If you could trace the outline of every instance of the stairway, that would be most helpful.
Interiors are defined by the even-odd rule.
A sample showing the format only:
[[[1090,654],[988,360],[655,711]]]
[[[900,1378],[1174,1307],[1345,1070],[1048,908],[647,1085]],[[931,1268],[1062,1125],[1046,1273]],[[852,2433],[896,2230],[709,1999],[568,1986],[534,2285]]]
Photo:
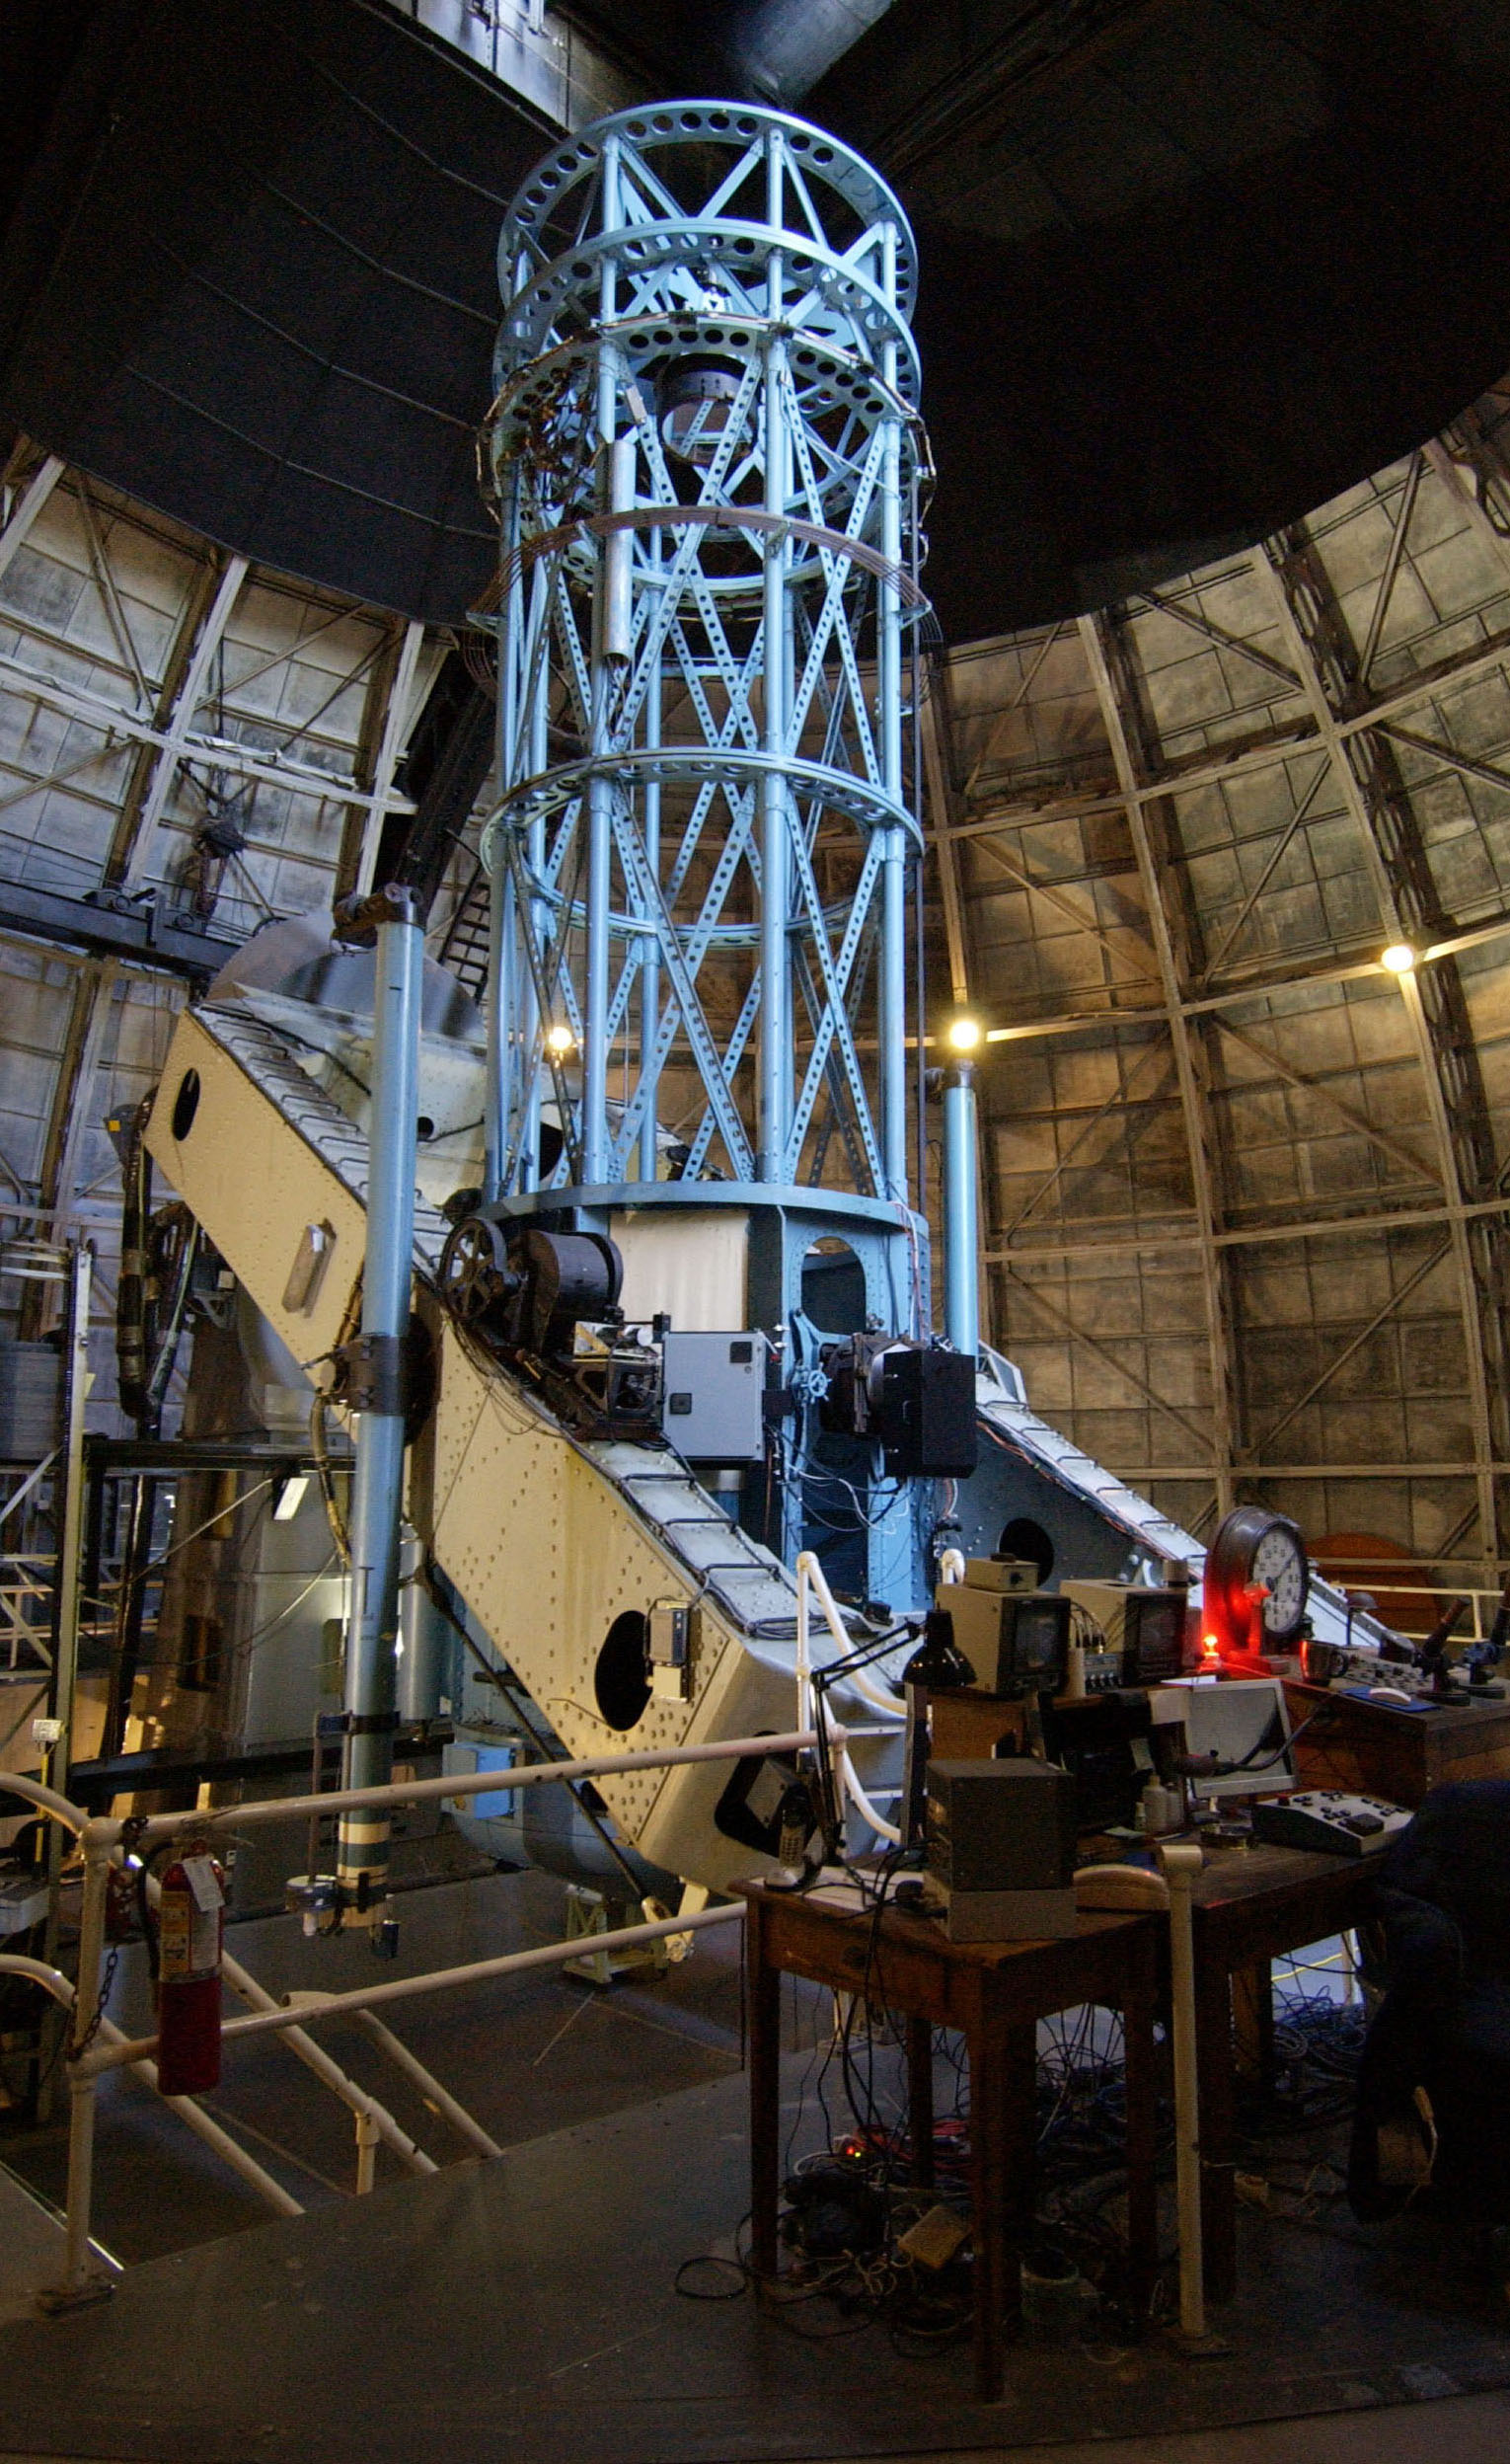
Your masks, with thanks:
[[[490,886],[485,867],[478,862],[450,919],[438,957],[474,1000],[481,1001],[487,979],[490,948]]]

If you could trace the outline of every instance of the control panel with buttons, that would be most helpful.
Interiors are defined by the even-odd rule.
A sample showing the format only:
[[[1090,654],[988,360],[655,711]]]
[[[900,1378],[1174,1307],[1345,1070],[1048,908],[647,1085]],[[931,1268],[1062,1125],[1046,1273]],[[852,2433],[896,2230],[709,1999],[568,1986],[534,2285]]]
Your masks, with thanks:
[[[1411,1819],[1410,1811],[1374,1797],[1331,1791],[1308,1791],[1254,1804],[1252,1817],[1254,1839],[1272,1844],[1311,1849],[1335,1855],[1362,1855],[1376,1853],[1387,1847]]]

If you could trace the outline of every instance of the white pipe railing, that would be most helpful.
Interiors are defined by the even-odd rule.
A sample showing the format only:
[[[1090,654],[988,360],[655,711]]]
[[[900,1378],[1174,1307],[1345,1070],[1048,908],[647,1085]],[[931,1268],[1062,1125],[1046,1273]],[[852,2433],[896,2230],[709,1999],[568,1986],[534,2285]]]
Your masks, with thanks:
[[[289,2217],[305,2213],[303,2206],[190,2098],[177,2095],[164,2095],[162,2101],[278,2213]],[[65,2012],[72,2013],[75,2000],[74,1986],[66,1976],[46,1964],[19,1954],[0,1954],[0,1972],[21,1975],[41,1986]],[[134,2074],[160,2096],[157,2065],[144,2057],[128,2062]],[[125,2044],[124,2033],[106,2016],[100,2022],[100,2033],[112,2046]]]
[[[225,2044],[332,2018],[347,2017],[399,2000],[418,1998],[459,1985],[562,1965],[582,1958],[586,1948],[595,1957],[643,1946],[670,1937],[742,1920],[744,1907],[738,1902],[551,1944],[322,1997],[317,2001],[302,2000],[293,2008],[278,2006],[225,2023],[220,2036]],[[145,2056],[157,2047],[154,2036],[91,2049],[77,2061],[74,2068],[88,2078]]]
[[[482,2127],[472,2115],[454,2098],[394,2032],[365,2007],[354,2014],[358,2023],[385,2054],[477,2154],[490,2159],[502,2155],[502,2148]]]
[[[362,1807],[390,1807],[498,1791],[500,1775],[494,1770],[472,1774],[460,1772],[360,1790],[342,1790],[151,1816],[135,1836],[139,1851],[191,1829],[196,1836],[209,1834],[219,1823],[238,1833],[253,1826],[340,1812]],[[816,1736],[811,1729],[681,1746],[510,1766],[506,1776],[507,1790],[747,1757],[788,1754],[815,1745]],[[95,1817],[89,1821],[89,1835],[114,1843],[124,1827],[119,1817]],[[0,1779],[0,1789],[12,1785],[9,1774]]]
[[[1160,1872],[1121,1864],[1082,1868],[1074,1880],[1078,1909],[1147,1910],[1167,1915],[1170,1947],[1170,2007],[1174,2083],[1180,2335],[1189,2346],[1200,2346],[1205,2334],[1201,2199],[1201,2175],[1191,1886],[1204,1862],[1199,1844],[1175,1841],[1159,1845]]]
[[[409,2135],[386,2106],[356,2083],[302,2027],[288,2025],[284,2040],[293,2053],[354,2115],[358,2127],[374,2131],[407,2170],[417,2175],[430,2175],[440,2170],[433,2159]],[[232,1991],[258,2014],[283,2010],[271,1994],[229,1954],[222,1955],[222,1975]]]
[[[358,2126],[374,2130],[407,2170],[421,2176],[439,2171],[434,2161],[412,2139],[388,2108],[351,2078],[303,2029],[291,2028],[286,2033],[287,2047],[355,2117]],[[5,1773],[0,1786],[27,1799],[80,1836],[89,1826],[90,1818],[70,1802],[25,1775]],[[231,1954],[223,1953],[221,1964],[224,1981],[239,1998],[258,2011],[278,2009],[276,2001]],[[148,1877],[147,1890],[154,1903],[161,1892],[155,1877]],[[122,2041],[121,2033],[102,2022],[102,2033]],[[200,1817],[181,1814],[175,1818],[180,1827]]]
[[[111,1867],[119,1859],[125,1824],[121,1817],[92,1815],[27,1775],[6,1774],[2,1783],[78,1836],[85,1860],[74,2009],[105,2041],[74,2053],[69,2061],[70,2126],[64,2272],[52,2306],[95,2299],[106,2286],[92,2273],[90,2240],[95,2116],[100,2073],[149,2059],[159,2039],[125,2040],[103,2018],[97,2031],[90,2024],[103,1999],[106,1906]],[[251,2017],[226,2024],[223,2040],[278,2032],[358,2115],[359,2164],[367,2166],[374,2127],[416,2170],[437,2170],[378,2103],[350,2082],[309,2037],[305,2023],[491,1977],[563,1964],[582,1955],[577,1939],[331,1996],[318,2006],[280,2007],[234,1960],[223,1958],[222,1971],[234,1990],[256,2005]],[[134,1851],[191,1832],[198,1838],[224,1824],[236,1830],[367,1807],[449,1799],[497,1789],[497,1772],[484,1772],[159,1815],[133,1827]],[[510,1789],[660,1768],[791,1753],[815,1747],[816,1732],[807,1730],[517,1767],[508,1773]],[[743,1918],[742,1904],[694,1911],[594,1937],[593,1951],[613,1953]],[[833,1737],[843,1751],[844,1730],[835,1728]]]

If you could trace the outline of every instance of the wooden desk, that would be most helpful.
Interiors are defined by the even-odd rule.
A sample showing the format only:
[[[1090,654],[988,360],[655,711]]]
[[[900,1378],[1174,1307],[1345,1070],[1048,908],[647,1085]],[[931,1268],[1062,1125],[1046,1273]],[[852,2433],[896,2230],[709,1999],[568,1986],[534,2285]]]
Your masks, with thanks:
[[[1418,1807],[1431,1787],[1445,1781],[1510,1776],[1510,1700],[1413,1711],[1287,1681],[1285,1690],[1293,1728],[1315,1715],[1315,1722],[1295,1746],[1301,1785],[1375,1794],[1406,1808]]]
[[[974,2222],[974,2347],[976,2395],[989,2403],[1001,2395],[1003,2312],[1017,2307],[1019,2250],[1030,2217],[1036,2108],[1036,2023],[1052,2013],[1091,2002],[1120,2009],[1125,2034],[1129,2248],[1132,2296],[1141,2311],[1149,2305],[1157,2257],[1154,2045],[1158,1933],[1155,1919],[1143,1915],[1083,1914],[1073,1939],[988,1946],[950,1944],[938,1921],[889,1907],[876,1925],[871,1912],[745,1883],[751,2129],[753,2262],[758,2277],[773,2277],[777,2270],[780,2146],[779,1986],[787,1971],[905,2015],[911,2134],[915,2180],[931,2184],[933,2161],[932,2030],[943,2026],[965,2036],[969,2061],[971,2196]]]
[[[1269,1964],[1276,1957],[1356,1926],[1368,1917],[1372,1903],[1375,1858],[1326,1856],[1306,1850],[1260,1846],[1212,1855],[1192,1888],[1192,1923],[1197,2004],[1197,2056],[1202,2169],[1203,2278],[1210,2300],[1232,2300],[1236,2289],[1235,2074],[1234,1985],[1247,1980],[1260,2012],[1268,2007]]]

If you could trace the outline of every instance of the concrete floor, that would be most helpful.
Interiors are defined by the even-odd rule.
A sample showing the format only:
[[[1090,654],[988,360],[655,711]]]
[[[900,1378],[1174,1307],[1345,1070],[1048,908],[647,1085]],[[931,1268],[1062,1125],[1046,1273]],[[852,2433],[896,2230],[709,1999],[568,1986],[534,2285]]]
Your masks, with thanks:
[[[1446,2455],[1456,2464],[1497,2464],[1510,2450],[1510,2394],[1496,2393],[1362,2415],[1336,2415],[1149,2439],[1025,2448],[992,2448],[951,2455],[950,2464],[1044,2464],[1051,2455],[1055,2464],[1439,2464]],[[0,2464],[120,2464],[120,2460],[97,2456],[66,2458],[3,2451]],[[874,2464],[918,2464],[915,2458],[874,2458]]]
[[[522,1979],[468,2006],[411,2008],[403,2031],[528,2168],[538,2132],[574,2125],[594,2146],[609,2116],[634,2129],[633,2112],[657,2092],[738,2100],[739,1975],[732,1944],[711,1937],[697,1960],[665,1978],[631,1980],[606,1997],[564,1979]],[[909,2426],[883,2402],[873,2406],[850,2452],[897,2464],[892,2443],[918,2431],[912,2453],[947,2447],[956,2459],[1062,2457],[1076,2464],[1474,2464],[1510,2454],[1510,2393],[1441,2394],[1437,2401],[1321,2414],[1302,2409],[1315,2398],[1297,2382],[1293,2420],[1122,2438],[1103,2434],[1139,2419],[1138,2407],[1100,2413],[1100,2436],[1051,2445],[964,2446],[987,2423],[944,2424],[933,2411]],[[101,2133],[103,2232],[134,2264],[201,2248],[208,2236],[255,2234],[263,2215],[232,2181],[199,2164],[191,2141],[177,2147],[154,2101],[127,2087]],[[306,2227],[353,2213],[343,2194],[349,2156],[345,2118],[280,2049],[265,2044],[229,2063],[219,2102],[311,2209]],[[544,1876],[444,1891],[414,1911],[405,1956],[421,1966],[560,1931],[559,1891]],[[136,2464],[158,2464],[156,2425],[134,2438],[110,2399],[94,2417],[57,2418],[66,2448],[45,2458],[0,2449],[2,2464],[111,2464],[110,2440],[121,2438]],[[307,1955],[284,1924],[250,1929],[243,1954],[274,1990],[306,1980]],[[1353,2324],[1347,2292],[1334,2318],[1318,2283],[1306,2278],[1300,2305],[1327,2368],[1343,2362]],[[727,2451],[745,2463],[778,2449],[790,2462],[823,2435],[814,2416],[798,2412],[795,2429],[767,2450],[761,2433],[776,2424],[748,2419]],[[61,2128],[5,2151],[40,2188],[62,2167]],[[1013,2426],[1082,2430],[1097,2416],[1075,2404],[1067,2416],[1030,2397]],[[46,2437],[53,2415],[10,2408],[0,2367],[0,2435]],[[733,2177],[700,2229],[721,2231],[738,2208]],[[283,2464],[323,2454],[321,2431],[311,2421],[307,2446],[295,2428]],[[811,2013],[793,2003],[784,2032],[791,2046],[810,2041]],[[403,2118],[449,2155],[417,2101]],[[121,1975],[121,2019],[133,2019],[138,1979]],[[1420,2353],[1389,2341],[1380,2356],[1406,2362]],[[184,2464],[182,2437],[166,2443],[160,2464]],[[1404,2320],[1435,2353],[1429,2318]],[[724,2450],[717,2428],[701,2451],[704,2464]],[[635,2452],[661,2455],[653,2430]],[[566,2423],[566,2454],[586,2454]],[[374,2072],[369,2083],[390,2094],[395,2083]],[[530,2277],[542,2255],[519,2253]],[[1253,2284],[1261,2290],[1264,2263],[1257,2257]],[[701,2355],[683,2355],[698,2379]],[[321,1983],[353,1981],[332,1970]],[[338,1946],[337,1966],[353,1955]]]
[[[1028,2449],[986,2449],[950,2458],[951,2464],[999,2464],[1015,2457],[1055,2464],[1439,2464],[1446,2455],[1456,2464],[1495,2464],[1510,2451],[1510,2395],[1496,2393],[1361,2416],[1327,2416],[1165,2437]],[[875,2464],[918,2464],[914,2459],[875,2459]],[[56,2464],[56,2459],[38,2459],[38,2464]]]

